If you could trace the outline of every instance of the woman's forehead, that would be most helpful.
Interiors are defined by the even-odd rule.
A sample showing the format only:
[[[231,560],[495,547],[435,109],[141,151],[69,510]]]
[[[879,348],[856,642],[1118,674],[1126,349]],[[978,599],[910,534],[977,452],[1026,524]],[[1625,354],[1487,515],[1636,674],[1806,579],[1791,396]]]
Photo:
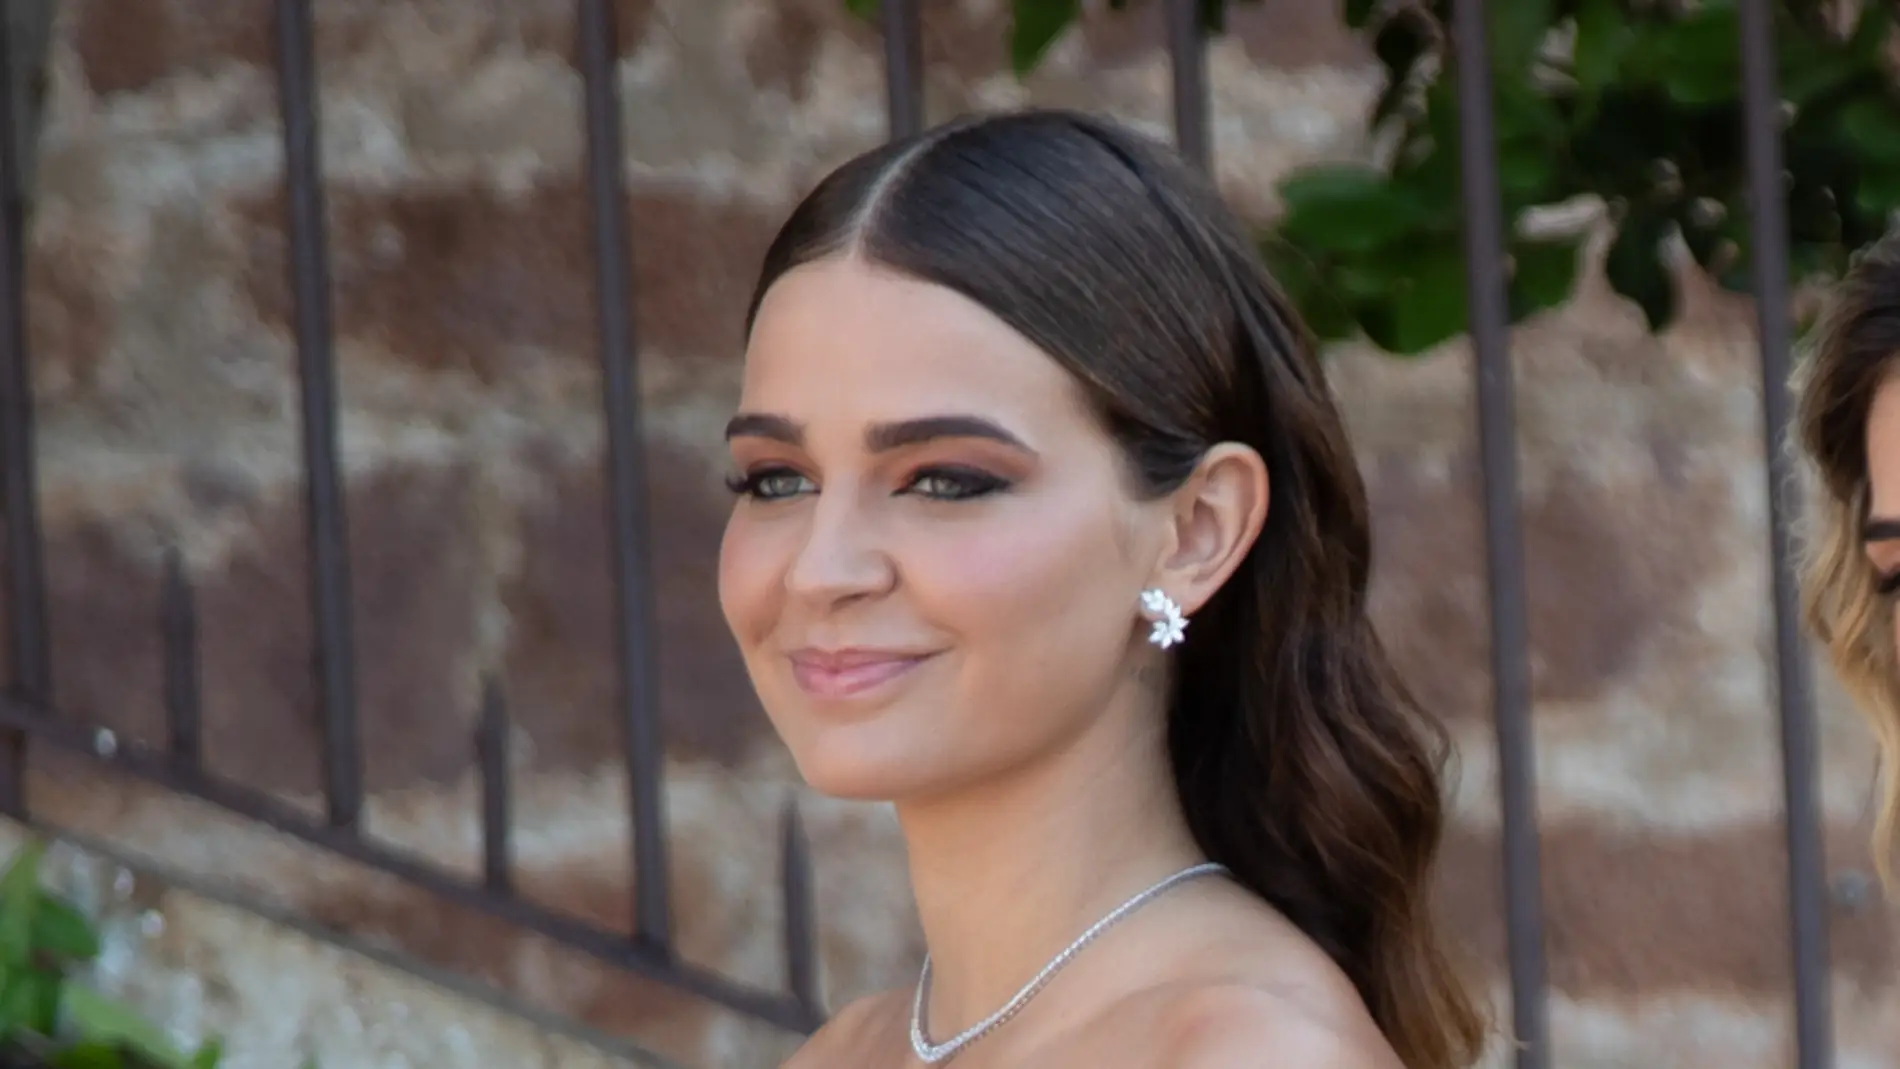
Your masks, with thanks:
[[[776,281],[761,304],[746,353],[742,408],[774,410],[801,420],[832,418],[875,420],[911,418],[937,411],[964,410],[1029,422],[1088,417],[1079,383],[1056,361],[979,304],[947,288],[844,258],[803,265]]]

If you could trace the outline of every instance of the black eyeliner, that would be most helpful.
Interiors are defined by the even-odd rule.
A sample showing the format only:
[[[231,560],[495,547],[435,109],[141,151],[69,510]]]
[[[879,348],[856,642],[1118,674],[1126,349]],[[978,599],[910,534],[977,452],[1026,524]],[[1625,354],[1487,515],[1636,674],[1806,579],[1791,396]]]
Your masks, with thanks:
[[[973,500],[1007,490],[1014,485],[1013,481],[981,469],[957,465],[930,465],[914,472],[898,494],[912,494],[917,483],[926,479],[939,478],[959,484],[959,490],[951,495],[916,494],[931,500],[943,502],[955,502]]]

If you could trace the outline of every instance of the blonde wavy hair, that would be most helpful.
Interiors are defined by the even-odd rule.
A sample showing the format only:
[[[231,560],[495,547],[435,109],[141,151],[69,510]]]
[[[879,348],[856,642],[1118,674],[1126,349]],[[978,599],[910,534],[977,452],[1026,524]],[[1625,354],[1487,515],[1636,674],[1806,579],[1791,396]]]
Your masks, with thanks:
[[[1864,250],[1836,289],[1793,382],[1799,398],[1796,439],[1819,475],[1820,499],[1811,512],[1803,548],[1802,603],[1804,623],[1825,646],[1840,681],[1871,724],[1878,741],[1882,784],[1874,831],[1874,857],[1884,886],[1900,894],[1893,856],[1900,829],[1900,667],[1895,627],[1896,599],[1877,590],[1880,579],[1865,552],[1863,528],[1867,520],[1870,494],[1865,435],[1874,396],[1891,379],[1900,379],[1900,235]]]

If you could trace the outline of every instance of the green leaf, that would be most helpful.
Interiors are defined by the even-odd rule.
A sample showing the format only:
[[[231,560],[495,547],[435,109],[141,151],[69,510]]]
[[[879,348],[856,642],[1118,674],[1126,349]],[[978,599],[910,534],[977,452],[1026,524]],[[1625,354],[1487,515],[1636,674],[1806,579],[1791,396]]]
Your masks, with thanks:
[[[24,980],[30,975],[31,970],[21,969],[9,973],[0,985],[0,1039],[4,1039],[21,1030],[33,1030],[32,1021],[37,1004]]]
[[[1840,131],[1853,145],[1856,152],[1865,157],[1885,161],[1900,160],[1900,103],[1884,94],[1862,96],[1842,106],[1838,121]]]
[[[1900,166],[1889,165],[1878,169],[1871,168],[1864,170],[1856,187],[1854,205],[1866,214],[1883,217],[1900,209]]]
[[[1579,93],[1588,100],[1595,100],[1614,79],[1634,40],[1634,32],[1614,0],[1584,0],[1576,18],[1576,34],[1573,62]]]
[[[1408,154],[1395,165],[1391,181],[1419,204],[1439,206],[1437,214],[1429,213],[1425,226],[1447,225],[1455,230],[1458,220],[1457,211],[1462,185],[1462,174],[1455,126],[1447,134],[1434,133],[1429,139],[1421,138],[1408,148]]]
[[[1510,74],[1526,70],[1534,59],[1553,23],[1551,0],[1491,0],[1485,5],[1489,18],[1488,44],[1494,69]]]
[[[129,1006],[79,985],[69,985],[65,989],[61,1007],[65,1025],[85,1041],[126,1048],[165,1069],[192,1069],[190,1059],[176,1048],[165,1033]]]
[[[1546,201],[1545,194],[1555,185],[1558,174],[1558,161],[1548,149],[1533,143],[1519,141],[1500,146],[1497,163],[1500,188],[1509,204],[1534,205]]]
[[[1778,34],[1776,51],[1779,89],[1782,97],[1799,107],[1866,74],[1879,74],[1875,63],[1855,63],[1837,44],[1820,42],[1803,32],[1796,30]]]
[[[1354,29],[1363,28],[1370,19],[1378,4],[1378,0],[1345,0],[1344,16],[1347,26]]]
[[[1893,27],[1894,13],[1887,4],[1868,2],[1862,4],[1860,18],[1848,41],[1847,52],[1855,60],[1876,65],[1882,62]]]
[[[1740,78],[1739,25],[1734,8],[1720,4],[1706,4],[1693,14],[1650,38],[1656,53],[1652,61],[1660,65],[1665,90],[1676,102],[1691,106],[1703,106],[1736,100],[1739,96]]]
[[[1466,331],[1467,317],[1465,265],[1461,247],[1451,246],[1405,258],[1406,275],[1386,305],[1365,308],[1361,320],[1369,339],[1389,352],[1399,355],[1418,355]]]
[[[1525,81],[1515,80],[1498,88],[1495,94],[1497,136],[1503,139],[1517,140],[1556,141],[1566,134],[1565,123],[1550,97]]]
[[[1634,300],[1645,314],[1652,331],[1661,329],[1673,316],[1675,301],[1674,286],[1660,258],[1660,248],[1669,220],[1666,214],[1653,208],[1632,211],[1624,221],[1606,259],[1606,274],[1615,292]]]
[[[39,895],[30,936],[30,944],[34,951],[70,961],[89,961],[97,956],[100,950],[99,936],[92,922],[73,905],[58,895],[42,890]]]
[[[52,1036],[56,1029],[65,980],[59,973],[44,968],[30,967],[10,973],[0,991],[0,1024],[9,1035],[16,1028],[47,1036]]]
[[[852,14],[863,20],[873,22],[877,21],[881,13],[881,0],[845,0],[846,9]]]
[[[31,953],[31,935],[39,901],[39,867],[44,851],[44,844],[37,840],[29,840],[13,856],[4,874],[0,876],[0,967],[11,969],[27,964]]]
[[[117,1048],[108,1044],[82,1041],[57,1052],[50,1058],[49,1065],[54,1069],[125,1069],[123,1059]]]
[[[1374,168],[1356,165],[1330,164],[1307,167],[1286,176],[1277,188],[1287,207],[1278,229],[1294,243],[1315,250],[1359,252],[1371,251],[1399,238],[1426,219],[1425,209],[1406,189],[1393,183],[1386,175]]]
[[[1324,271],[1300,249],[1271,235],[1261,243],[1261,253],[1271,275],[1312,333],[1322,341],[1332,341],[1350,337],[1356,326],[1348,309],[1326,279]]]
[[[1346,303],[1357,306],[1387,301],[1406,283],[1394,274],[1393,265],[1389,259],[1375,254],[1361,262],[1342,262],[1334,264],[1329,276],[1337,292]]]
[[[1555,240],[1519,241],[1511,249],[1514,268],[1509,287],[1509,302],[1513,322],[1564,303],[1572,294],[1579,266],[1580,240],[1571,238]]]
[[[1010,48],[1013,69],[1018,76],[1026,75],[1037,66],[1047,51],[1079,14],[1079,0],[1014,0]]]
[[[204,1041],[193,1055],[190,1062],[191,1069],[216,1069],[222,1058],[222,1042],[215,1037]]]

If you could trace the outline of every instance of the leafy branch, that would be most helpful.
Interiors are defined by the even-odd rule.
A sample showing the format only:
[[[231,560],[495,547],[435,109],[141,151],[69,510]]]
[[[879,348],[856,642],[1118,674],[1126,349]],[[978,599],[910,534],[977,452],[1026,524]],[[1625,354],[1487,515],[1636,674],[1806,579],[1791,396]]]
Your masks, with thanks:
[[[1564,302],[1574,289],[1583,237],[1523,226],[1527,213],[1592,197],[1605,205],[1617,232],[1604,265],[1611,287],[1640,306],[1653,330],[1673,321],[1680,301],[1665,256],[1675,241],[1723,288],[1748,291],[1750,243],[1738,19],[1734,0],[1494,0],[1487,5],[1499,178],[1508,233],[1509,310],[1513,323]],[[1295,170],[1277,184],[1285,212],[1262,238],[1262,252],[1317,334],[1327,341],[1361,335],[1394,354],[1420,354],[1467,329],[1455,80],[1443,75],[1455,59],[1449,26],[1451,0],[1343,0],[1347,24],[1367,36],[1386,76],[1368,119],[1384,158],[1380,164],[1322,164]],[[1792,282],[1837,276],[1855,251],[1879,239],[1900,207],[1900,106],[1893,66],[1894,12],[1887,3],[1780,0],[1774,4]],[[1014,0],[1010,55],[1019,74],[1032,70],[1055,39],[1079,17],[1080,0]],[[1220,33],[1226,0],[1199,0],[1204,25]],[[846,0],[859,14],[875,15],[879,0]]]
[[[222,1052],[214,1039],[187,1056],[173,1045],[167,1036],[130,1007],[74,981],[74,973],[101,953],[100,935],[93,922],[69,901],[41,886],[39,874],[45,845],[31,840],[14,855],[0,880],[0,1063],[54,1069],[216,1069]]]

